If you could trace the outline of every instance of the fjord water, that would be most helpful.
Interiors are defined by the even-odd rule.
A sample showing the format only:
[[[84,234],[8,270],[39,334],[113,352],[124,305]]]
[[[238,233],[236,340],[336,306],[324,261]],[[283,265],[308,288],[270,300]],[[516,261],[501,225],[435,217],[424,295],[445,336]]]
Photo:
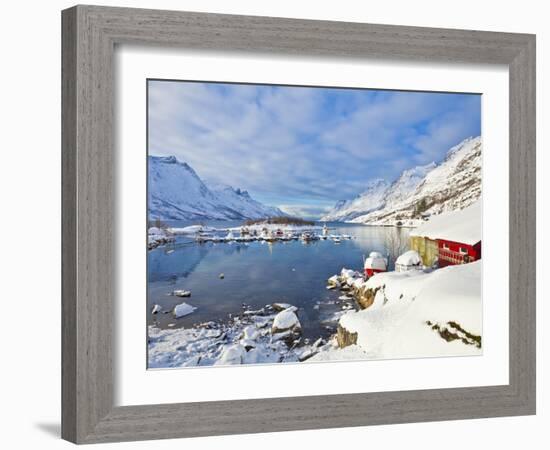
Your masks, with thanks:
[[[148,323],[164,328],[171,327],[190,327],[200,322],[226,320],[229,314],[236,315],[243,311],[243,303],[253,310],[275,302],[288,303],[298,307],[304,337],[312,339],[329,336],[335,331],[336,319],[342,311],[337,298],[343,294],[337,290],[326,290],[327,279],[340,271],[344,267],[361,271],[363,258],[373,250],[386,254],[385,243],[387,233],[400,233],[406,241],[409,231],[403,228],[366,226],[352,224],[334,223],[329,225],[331,234],[347,234],[354,238],[336,243],[329,239],[305,243],[298,241],[268,243],[264,242],[196,243],[191,236],[178,236],[174,244],[157,248],[148,252]],[[171,311],[175,305],[184,301],[197,308],[192,314],[176,320],[172,314],[158,314],[154,316],[150,313],[152,306],[158,303],[164,311]],[[169,294],[176,289],[190,290],[192,294],[190,298],[179,298]],[[213,222],[206,225],[222,228],[238,226],[242,223],[222,222]],[[169,225],[181,227],[191,224],[180,222]]]

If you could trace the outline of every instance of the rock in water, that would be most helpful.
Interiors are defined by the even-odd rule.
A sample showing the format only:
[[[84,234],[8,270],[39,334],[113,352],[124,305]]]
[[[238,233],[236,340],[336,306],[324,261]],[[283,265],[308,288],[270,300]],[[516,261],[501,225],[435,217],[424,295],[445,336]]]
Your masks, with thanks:
[[[151,313],[154,315],[155,315],[162,311],[162,307],[160,305],[156,304],[155,304],[152,309]]]
[[[339,280],[337,275],[334,275],[327,280],[328,288],[333,288],[340,287],[341,284]]]
[[[196,310],[196,307],[194,307],[184,302],[184,303],[179,304],[174,307],[173,314],[175,318],[179,318],[187,315],[190,314]]]
[[[290,308],[280,312],[275,316],[272,327],[272,334],[288,331],[295,333],[301,333],[301,325],[297,316],[294,311]]]
[[[294,312],[296,312],[298,309],[294,306],[287,303],[274,303],[271,305],[274,310],[278,312],[290,309]]]
[[[224,279],[225,276],[222,272],[219,276],[220,279]]]
[[[186,290],[174,290],[173,293],[174,296],[183,297],[189,297],[191,296],[191,292]]]

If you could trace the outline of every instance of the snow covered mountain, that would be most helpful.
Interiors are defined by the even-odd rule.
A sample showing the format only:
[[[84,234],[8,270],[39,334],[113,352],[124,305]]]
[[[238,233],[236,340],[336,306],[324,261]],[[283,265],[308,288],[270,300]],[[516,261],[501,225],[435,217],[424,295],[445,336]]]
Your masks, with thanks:
[[[378,206],[366,212],[361,212],[363,202],[369,203],[371,198],[368,191],[355,199],[344,203],[339,201],[334,209],[321,220],[349,221],[374,225],[393,225],[397,223],[415,225],[419,223],[423,216],[434,215],[442,212],[465,208],[476,201],[481,196],[481,158],[482,144],[481,137],[467,139],[449,150],[444,160],[439,164],[434,163],[405,170],[383,193],[377,192],[374,198]],[[357,206],[355,211],[352,204]]]
[[[165,157],[149,156],[148,163],[148,183],[149,219],[159,218],[163,220],[175,219],[184,220],[217,219],[221,220],[252,219],[286,215],[277,208],[267,206],[251,198],[247,191],[224,185],[208,185],[204,183],[193,169],[186,163],[178,161],[174,156]]]
[[[351,200],[340,200],[331,211],[321,218],[321,221],[350,221],[355,218],[379,209],[384,206],[385,195],[390,185],[388,182],[382,179],[376,179],[367,184],[366,190],[355,198]]]

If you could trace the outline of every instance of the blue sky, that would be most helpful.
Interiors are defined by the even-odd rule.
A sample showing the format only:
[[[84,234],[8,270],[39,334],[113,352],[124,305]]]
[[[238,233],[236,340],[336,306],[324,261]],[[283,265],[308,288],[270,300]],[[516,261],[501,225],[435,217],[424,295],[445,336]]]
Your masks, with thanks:
[[[481,135],[481,95],[371,90],[204,83],[173,81],[149,81],[149,155],[173,155],[191,165],[203,180],[244,188],[256,199],[264,203],[280,207],[287,212],[306,217],[317,217],[341,199],[349,199],[362,192],[369,181],[380,177],[392,182],[405,169],[442,160],[449,149],[467,137]]]

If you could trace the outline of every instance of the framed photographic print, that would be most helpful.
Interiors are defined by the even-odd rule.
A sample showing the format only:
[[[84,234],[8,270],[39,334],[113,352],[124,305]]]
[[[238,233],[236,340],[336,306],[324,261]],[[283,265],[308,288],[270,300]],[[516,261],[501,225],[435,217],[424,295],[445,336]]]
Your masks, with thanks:
[[[63,438],[79,443],[214,435],[527,414],[535,413],[535,132],[534,35],[85,6],[63,11]]]

